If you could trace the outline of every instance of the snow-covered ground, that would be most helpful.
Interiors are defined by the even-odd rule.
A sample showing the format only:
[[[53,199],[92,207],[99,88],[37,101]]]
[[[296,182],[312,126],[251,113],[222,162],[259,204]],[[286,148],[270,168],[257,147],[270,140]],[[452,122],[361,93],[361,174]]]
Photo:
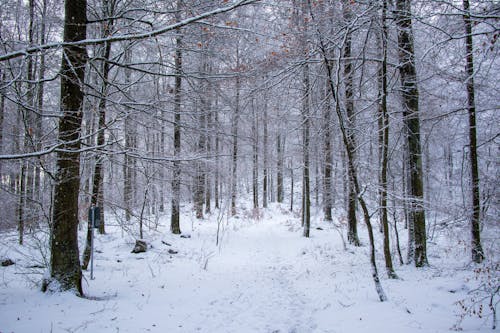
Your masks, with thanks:
[[[117,226],[108,226],[106,235],[96,236],[95,279],[90,281],[90,272],[85,272],[84,290],[88,299],[76,297],[70,293],[43,294],[33,282],[41,281],[32,259],[41,254],[33,240],[28,237],[29,246],[17,247],[15,234],[2,235],[0,243],[0,258],[9,257],[17,263],[8,267],[0,267],[0,332],[166,332],[277,332],[281,333],[324,332],[449,332],[457,322],[461,311],[456,302],[471,297],[470,292],[478,282],[468,262],[469,254],[453,235],[442,235],[442,241],[429,244],[429,267],[417,269],[408,265],[395,265],[399,280],[386,279],[381,251],[378,251],[379,272],[389,301],[379,302],[371,277],[365,228],[359,228],[365,246],[345,248],[336,225],[314,218],[310,239],[303,238],[299,218],[275,205],[257,219],[250,218],[251,213],[242,212],[239,218],[229,219],[214,215],[202,221],[195,221],[188,213],[183,217],[182,230],[191,238],[181,238],[168,233],[167,219],[161,220],[157,230],[146,229],[145,239],[153,246],[145,253],[131,254],[134,238]],[[467,316],[459,326],[466,332],[490,332],[492,319],[485,310],[483,316]],[[221,244],[215,244],[219,219]],[[179,252],[170,255],[169,249]]]

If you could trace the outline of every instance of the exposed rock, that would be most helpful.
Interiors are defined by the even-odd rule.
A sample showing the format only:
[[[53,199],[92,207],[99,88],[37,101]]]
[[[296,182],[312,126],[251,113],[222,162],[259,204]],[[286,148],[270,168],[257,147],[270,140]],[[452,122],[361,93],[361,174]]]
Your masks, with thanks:
[[[1,261],[1,266],[4,267],[10,266],[15,264],[14,261],[13,261],[10,259],[6,259]]]
[[[169,249],[168,252],[170,254],[177,254],[178,252],[178,251],[171,249]]]
[[[140,239],[135,241],[137,242],[136,243],[133,250],[132,249],[131,253],[139,253],[146,252],[148,247],[146,241]]]

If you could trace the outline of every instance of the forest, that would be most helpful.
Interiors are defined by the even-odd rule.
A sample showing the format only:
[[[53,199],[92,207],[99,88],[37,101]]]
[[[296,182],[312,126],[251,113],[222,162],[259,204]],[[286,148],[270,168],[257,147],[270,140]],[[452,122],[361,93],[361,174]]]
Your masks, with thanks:
[[[0,0],[0,332],[61,331],[255,332],[476,331],[495,329],[500,298],[500,112],[500,42],[500,2],[494,0],[57,0]],[[83,314],[70,319],[67,315],[80,307]],[[144,317],[123,319],[140,310]]]

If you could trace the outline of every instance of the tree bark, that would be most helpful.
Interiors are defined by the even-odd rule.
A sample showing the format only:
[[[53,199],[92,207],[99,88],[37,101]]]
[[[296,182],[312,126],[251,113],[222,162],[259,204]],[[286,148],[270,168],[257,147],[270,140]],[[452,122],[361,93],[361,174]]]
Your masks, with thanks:
[[[216,98],[216,103],[214,111],[214,128],[216,133],[215,136],[215,153],[216,157],[215,164],[214,187],[214,194],[215,208],[220,209],[219,187],[220,181],[220,159],[219,155],[220,151],[220,140],[219,127],[218,106],[218,102]]]
[[[310,108],[310,93],[311,91],[309,74],[307,35],[306,3],[304,1],[301,5],[301,17],[299,17],[303,29],[300,41],[304,57],[304,63],[302,66],[302,107],[301,111],[302,129],[302,150],[303,155],[302,178],[302,215],[303,237],[309,237],[310,235],[310,162]]]
[[[355,164],[355,154],[354,149],[356,145],[354,130],[355,123],[354,114],[353,89],[353,67],[351,58],[352,36],[349,25],[352,19],[351,4],[343,0],[343,15],[344,23],[346,26],[346,33],[343,50],[343,66],[345,97],[345,103],[347,123],[346,133],[349,141],[353,147],[353,149],[350,153],[353,160],[352,163]],[[355,187],[353,183],[354,181],[350,172],[348,170],[348,179],[347,188],[348,192],[347,197],[348,202],[347,207],[348,237],[348,241],[355,246],[360,246],[360,243],[357,231],[356,202],[357,198]]]
[[[237,74],[235,86],[236,84],[235,108],[234,113],[232,119],[232,124],[231,133],[233,146],[232,157],[231,189],[231,215],[234,216],[237,212],[236,208],[237,188],[237,177],[238,155],[238,130],[240,102],[240,98],[241,78]],[[237,46],[236,51],[236,70],[238,71],[240,67],[239,46]]]
[[[61,84],[60,101],[62,115],[59,121],[59,128],[58,141],[64,144],[64,149],[57,153],[56,162],[57,169],[54,196],[53,217],[50,241],[51,254],[50,261],[50,278],[58,284],[54,287],[60,290],[73,290],[80,295],[84,295],[81,282],[82,277],[79,256],[77,231],[78,221],[78,199],[80,180],[79,176],[80,162],[80,154],[78,150],[80,146],[79,134],[81,129],[82,119],[82,111],[84,94],[83,90],[85,67],[87,60],[86,47],[68,45],[63,47],[63,54],[60,75]],[[70,43],[86,39],[86,14],[87,4],[86,0],[65,0],[64,42]],[[49,281],[45,281],[43,289],[47,290]]]
[[[420,136],[419,111],[419,95],[415,63],[414,44],[413,39],[411,9],[411,0],[396,0],[396,6],[395,17],[398,30],[399,59],[400,63],[399,70],[402,89],[401,93],[403,100],[403,114],[405,126],[407,130],[409,173],[410,215],[414,225],[415,252],[414,257],[416,267],[421,267],[428,264],[426,250],[426,232],[425,213],[424,206],[422,160]]]
[[[472,35],[472,24],[470,10],[469,0],[463,0],[464,14],[464,19],[466,34],[466,58],[467,88],[468,106],[467,104],[469,123],[469,155],[471,167],[471,193],[472,199],[471,234],[472,260],[476,263],[481,263],[484,259],[484,254],[481,243],[480,232],[480,214],[481,210],[480,197],[480,188],[477,149],[477,138],[475,97],[474,76],[473,40]]]
[[[36,139],[36,150],[40,150],[42,147],[41,139],[43,135],[43,114],[45,83],[44,83],[46,68],[45,52],[41,52],[40,56],[38,72],[37,95],[37,114],[36,116],[34,134]],[[35,200],[41,202],[43,198],[42,179],[42,168],[41,164],[43,160],[40,160],[38,166],[35,166],[34,192]],[[40,23],[40,45],[46,44],[45,43],[47,8],[47,0],[43,0],[42,3]]]
[[[134,195],[133,187],[134,185],[135,176],[134,159],[127,153],[124,157],[123,170],[123,196],[125,211],[125,221],[130,222],[133,209]],[[129,152],[135,148],[135,132],[133,131],[132,120],[132,116],[130,108],[126,106],[125,108],[124,125],[124,138],[125,142],[124,147]],[[124,51],[124,62],[129,63],[131,59],[131,50],[127,48]],[[128,69],[125,70],[125,81],[127,87],[131,81],[131,71]]]
[[[258,185],[258,130],[257,132],[258,126],[258,122],[257,113],[255,109],[255,102],[253,99],[252,104],[253,108],[252,131],[252,183],[253,207],[256,212],[259,207],[259,201],[258,194],[259,190]]]
[[[175,76],[174,99],[174,150],[173,175],[172,182],[171,222],[170,229],[173,234],[180,234],[180,196],[181,174],[181,166],[179,161],[181,150],[181,104],[182,82],[182,34],[179,28],[177,30],[175,53]],[[180,21],[180,15],[179,11],[182,5],[182,0],[177,0],[177,10],[176,19]]]
[[[278,203],[282,203],[284,200],[284,193],[283,176],[284,160],[283,162],[284,156],[284,146],[281,134],[278,134],[276,139],[277,157],[277,199]]]
[[[262,202],[263,208],[268,208],[268,199],[269,193],[268,195],[269,182],[268,171],[269,173],[268,166],[268,120],[267,99],[264,106],[263,123],[263,195]]]
[[[325,89],[325,104],[323,120],[323,154],[324,158],[323,163],[323,202],[324,220],[328,221],[332,221],[332,142],[331,123],[332,119],[331,112],[331,105],[330,100],[331,96],[329,92],[328,85],[329,83],[327,79]]]
[[[380,206],[379,210],[380,224],[382,225],[384,237],[383,246],[386,269],[387,274],[389,278],[397,278],[393,266],[390,248],[389,237],[389,230],[387,202],[387,198],[388,186],[387,181],[388,159],[389,137],[389,120],[387,108],[387,28],[386,24],[387,6],[387,0],[382,0],[382,15],[381,19],[382,29],[380,38],[382,61],[379,67],[379,73],[378,78],[379,82],[379,122],[378,120],[379,128],[378,136],[379,142],[379,162],[380,166],[379,183],[379,194]]]
[[[102,81],[98,107],[97,147],[103,147],[105,142],[106,112],[108,92],[110,67],[109,61],[111,52],[111,42],[105,42],[103,46],[101,73]],[[100,217],[99,234],[105,234],[104,204],[104,191],[103,184],[104,176],[103,161],[104,155],[97,153],[94,171],[94,175],[92,192],[91,205],[100,207]],[[110,7],[109,0],[102,0],[103,16],[105,18],[113,17],[114,12],[114,8]],[[103,27],[103,38],[110,36],[114,21],[113,19],[106,19],[102,25]]]

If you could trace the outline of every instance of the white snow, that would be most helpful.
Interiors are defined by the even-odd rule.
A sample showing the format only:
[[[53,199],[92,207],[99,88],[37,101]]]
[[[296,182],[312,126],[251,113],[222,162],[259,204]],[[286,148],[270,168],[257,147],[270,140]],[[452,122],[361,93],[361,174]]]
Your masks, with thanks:
[[[0,268],[0,332],[218,332],[278,332],[282,333],[323,332],[449,332],[457,321],[460,310],[456,302],[467,297],[474,285],[473,272],[467,265],[468,253],[444,240],[435,244],[429,244],[429,260],[432,266],[421,269],[395,264],[398,280],[386,279],[380,245],[377,250],[379,274],[389,301],[379,302],[371,277],[364,227],[359,230],[364,246],[359,248],[349,246],[345,251],[336,225],[314,218],[310,239],[303,238],[299,219],[279,206],[272,206],[257,220],[250,218],[250,212],[241,212],[239,218],[222,219],[220,246],[215,245],[218,218],[216,214],[197,222],[189,213],[183,215],[181,227],[192,238],[181,238],[168,232],[168,218],[160,219],[158,230],[148,230],[144,238],[153,246],[145,253],[131,254],[135,238],[123,232],[118,226],[107,226],[107,235],[97,235],[94,269],[95,280],[90,280],[90,271],[85,272],[84,290],[89,299],[79,298],[70,293],[42,293],[32,281],[40,283],[42,276],[25,267],[33,264],[33,259],[42,257],[32,242],[22,247],[16,245],[16,234],[5,234],[0,244],[0,258],[9,257],[16,261],[16,265]],[[459,327],[467,332],[491,332],[491,317],[466,317]],[[168,254],[169,249],[177,250],[178,254]],[[84,231],[80,239],[83,247]]]

